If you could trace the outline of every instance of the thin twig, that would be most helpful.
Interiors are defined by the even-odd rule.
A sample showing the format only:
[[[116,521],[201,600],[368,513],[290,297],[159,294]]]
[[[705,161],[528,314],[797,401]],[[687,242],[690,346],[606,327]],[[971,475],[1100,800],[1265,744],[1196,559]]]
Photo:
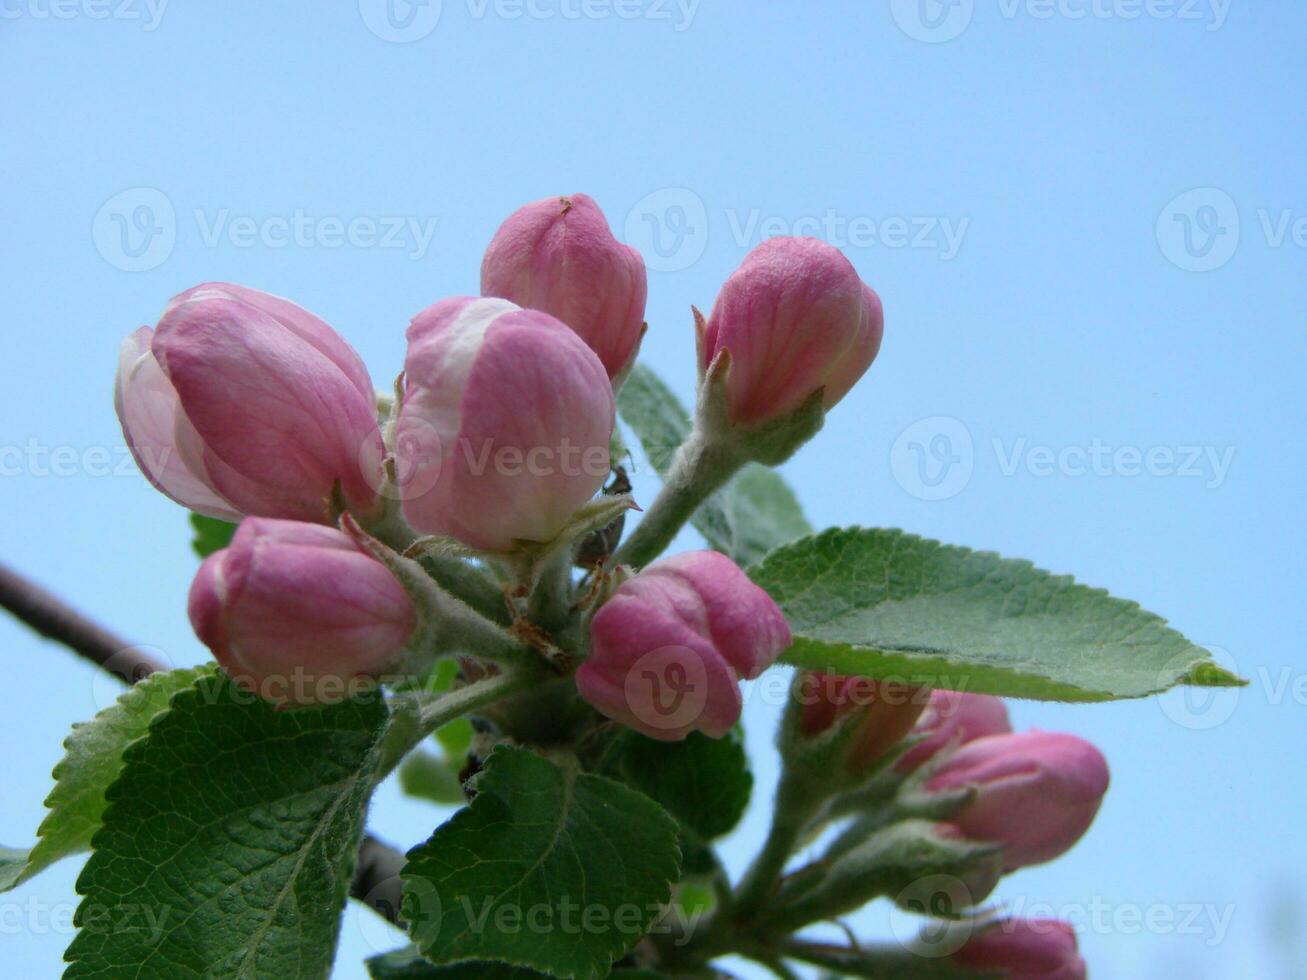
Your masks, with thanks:
[[[405,854],[367,833],[361,842],[356,869],[350,888],[349,896],[366,904],[397,927],[404,928],[399,912],[402,898],[402,883],[399,875],[406,862]]]
[[[48,591],[0,563],[0,605],[44,637],[58,642],[129,684],[167,667],[71,607]],[[398,925],[401,888],[399,873],[405,862],[404,854],[366,834],[361,843],[350,895],[364,902],[389,921]]]
[[[53,594],[0,563],[0,605],[40,634],[65,646],[113,674],[126,683],[134,683],[157,671],[166,670],[166,666],[118,636],[73,609]]]

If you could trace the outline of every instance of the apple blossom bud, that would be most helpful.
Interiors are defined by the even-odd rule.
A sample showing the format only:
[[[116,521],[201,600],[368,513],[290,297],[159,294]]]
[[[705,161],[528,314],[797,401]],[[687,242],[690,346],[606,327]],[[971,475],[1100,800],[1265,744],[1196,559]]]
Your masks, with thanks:
[[[206,558],[190,589],[188,611],[194,630],[235,681],[265,699],[280,704],[310,704],[344,699],[361,687],[359,680],[379,676],[393,664],[418,624],[413,602],[395,577],[376,559],[364,553],[346,534],[333,528],[292,521],[247,517],[240,525],[229,547]]]
[[[854,772],[869,769],[909,733],[926,707],[926,701],[920,689],[909,685],[881,682],[876,679],[811,672],[802,678],[798,695],[801,700],[800,733],[810,737],[826,731],[839,719],[856,712],[862,713],[845,758],[846,768]]]
[[[481,291],[484,296],[505,298],[523,307],[547,312],[574,330],[600,358],[611,380],[618,378],[633,359],[641,337],[647,292],[646,270],[639,252],[616,241],[601,210],[589,196],[580,193],[565,197],[551,197],[523,206],[502,224],[487,249],[481,267]]]
[[[883,329],[883,313],[879,297],[860,280],[852,265],[839,250],[814,238],[776,237],[757,246],[724,284],[700,336],[700,368],[705,371],[720,351],[728,350],[731,358],[727,385],[730,420],[736,425],[757,426],[792,414],[820,389],[826,410],[838,402],[867,370],[879,350]]]
[[[896,763],[895,770],[901,773],[913,772],[947,746],[961,746],[983,736],[1008,733],[1011,729],[1006,706],[1001,699],[994,696],[941,690],[934,690],[912,733],[922,738]]]
[[[978,971],[1005,971],[1009,980],[1085,980],[1087,973],[1086,963],[1079,955],[1075,931],[1069,924],[1055,920],[1035,920],[1015,919],[987,929],[970,939],[950,958],[959,966]]]
[[[563,529],[570,517],[599,490],[609,472],[609,445],[615,421],[614,393],[599,358],[564,324],[544,312],[521,309],[507,300],[464,298],[442,300],[415,317],[409,329],[404,398],[396,434],[400,494],[405,518],[418,531],[452,537],[471,547],[487,551],[510,552],[521,541],[550,541]]]
[[[120,363],[117,403],[126,438],[149,478],[166,494],[205,513],[230,519],[234,513],[322,522],[334,520],[333,497],[338,486],[348,504],[365,512],[375,506],[378,475],[365,472],[359,461],[364,449],[379,443],[374,394],[366,369],[352,348],[318,317],[285,300],[238,285],[211,283],[190,289],[171,300],[152,337],[139,330],[123,348],[137,353],[135,361]],[[150,462],[166,455],[169,463]]]
[[[738,681],[758,677],[791,642],[790,630],[779,608],[732,560],[715,551],[695,551],[657,561],[623,583],[592,618],[590,656],[575,675],[581,695],[606,715],[659,740],[680,740],[696,729],[716,739],[725,735],[738,720],[743,706]]]
[[[195,469],[177,449],[179,426],[188,427],[175,390],[150,350],[153,330],[142,327],[125,338],[121,345],[114,397],[116,411],[128,446],[141,471],[158,490],[189,509],[219,519],[236,523],[241,515],[214,487],[201,467]]]
[[[1042,863],[1062,855],[1080,839],[1092,823],[1108,787],[1109,775],[1105,759],[1095,746],[1075,736],[1034,730],[1019,734],[1001,734],[978,738],[947,757],[926,782],[928,792],[973,787],[976,796],[950,819],[967,838],[1003,844],[1005,872]]]

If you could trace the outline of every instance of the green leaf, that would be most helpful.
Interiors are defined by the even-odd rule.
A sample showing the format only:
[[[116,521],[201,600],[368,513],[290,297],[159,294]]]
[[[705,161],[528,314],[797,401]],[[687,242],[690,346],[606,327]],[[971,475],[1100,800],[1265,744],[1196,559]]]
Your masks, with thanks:
[[[743,565],[756,561],[773,548],[812,532],[792,491],[775,471],[755,463],[747,465],[725,486],[700,507],[691,522],[711,545]],[[677,448],[690,432],[691,418],[672,392],[647,366],[635,365],[617,398],[622,417],[636,434],[653,468],[663,476]]]
[[[16,885],[27,868],[29,859],[29,851],[5,847],[0,847],[0,891],[8,890]]]
[[[409,795],[443,805],[463,804],[466,799],[458,773],[449,760],[420,749],[412,752],[405,757],[398,770],[398,779],[402,791]]]
[[[192,685],[198,678],[213,673],[214,667],[156,672],[126,691],[119,699],[88,722],[76,724],[64,743],[65,755],[53,770],[55,785],[45,802],[48,812],[38,830],[38,842],[29,852],[0,848],[0,892],[16,886],[62,858],[90,849],[92,837],[100,825],[106,791],[121,770],[124,747],[144,734],[152,718],[167,707],[168,701],[176,692]]]
[[[486,959],[539,969],[564,978],[599,978],[644,935],[669,899],[678,871],[677,824],[656,803],[617,782],[548,761],[525,749],[497,747],[474,782],[475,800],[407,855],[403,914],[423,955],[439,964]]]
[[[1067,701],[1096,701],[1146,696],[1196,677],[1204,683],[1239,684],[1243,682],[1214,665],[1209,654],[1166,626],[1164,620],[1132,603],[1039,569],[1028,562],[935,542],[896,530],[851,528],[833,529],[780,548],[751,570],[752,578],[776,599],[789,620],[796,639],[782,659],[799,667],[839,673],[899,678],[911,683],[1013,697]]]
[[[604,757],[605,772],[640,791],[661,805],[686,828],[701,839],[708,840],[724,835],[734,828],[747,808],[753,785],[742,734],[737,727],[721,739],[712,739],[697,732],[680,742],[658,741],[628,730],[618,736],[618,744]]]
[[[322,978],[330,971],[337,934],[389,712],[379,698],[324,707],[280,711],[238,689],[223,673],[214,673],[174,696],[169,709],[153,718],[147,735],[126,748],[122,773],[109,790],[102,825],[77,886],[84,898],[74,918],[79,931],[68,951],[66,978],[134,977],[139,978],[243,977]]]
[[[192,512],[189,519],[193,530],[192,548],[201,559],[228,546],[236,529],[236,525],[225,521]]]

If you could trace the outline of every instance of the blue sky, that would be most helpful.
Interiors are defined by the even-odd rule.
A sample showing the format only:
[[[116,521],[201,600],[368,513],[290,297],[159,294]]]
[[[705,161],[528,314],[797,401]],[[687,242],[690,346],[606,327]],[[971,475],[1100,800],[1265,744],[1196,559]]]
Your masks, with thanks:
[[[590,192],[651,265],[646,359],[688,400],[693,378],[689,304],[709,305],[723,277],[768,233],[816,233],[842,248],[886,304],[885,346],[867,378],[832,414],[822,435],[784,468],[816,524],[881,524],[1020,557],[1142,602],[1254,681],[1245,691],[1098,706],[1014,705],[1017,723],[1077,732],[1102,746],[1115,782],[1091,835],[1063,861],[1009,878],[999,892],[1018,910],[1071,914],[1097,977],[1299,978],[1307,953],[1300,891],[1307,781],[1294,754],[1307,732],[1302,496],[1307,415],[1301,372],[1307,348],[1307,200],[1303,193],[1306,7],[1288,0],[902,0],[885,3],[694,0],[466,0],[236,5],[153,0],[0,0],[0,185],[7,356],[0,367],[0,556],[179,666],[204,659],[185,619],[184,597],[193,569],[183,514],[124,462],[109,395],[118,341],[199,280],[230,279],[291,297],[327,318],[359,348],[381,386],[400,368],[406,320],[438,297],[475,291],[480,254],[498,222],[518,204],[553,193]],[[113,697],[91,669],[0,618],[7,774],[0,842],[30,842],[65,732]],[[66,862],[0,901],[5,960],[13,973],[53,977],[68,937],[78,862]],[[396,843],[424,838],[439,816],[383,787],[372,825]],[[762,796],[775,778],[769,732],[778,709],[760,689],[746,708]],[[336,975],[359,977],[361,956],[395,939],[350,909]],[[745,863],[767,817],[760,805],[727,847],[733,868]],[[875,909],[856,919],[872,935],[904,924]],[[656,484],[642,472],[636,493],[649,500]]]

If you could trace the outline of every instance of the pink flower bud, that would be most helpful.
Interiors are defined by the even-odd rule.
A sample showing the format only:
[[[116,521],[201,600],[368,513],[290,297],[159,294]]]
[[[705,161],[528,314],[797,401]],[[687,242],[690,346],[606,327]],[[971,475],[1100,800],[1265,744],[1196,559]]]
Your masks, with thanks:
[[[755,248],[723,285],[700,339],[701,368],[705,370],[720,351],[728,350],[732,360],[727,384],[731,422],[747,426],[759,425],[791,414],[820,389],[827,410],[839,401],[868,369],[880,348],[884,315],[878,296],[860,280],[854,268],[838,249],[812,238],[772,237]]]
[[[137,331],[124,347],[125,355],[135,348],[137,359],[120,363],[117,404],[126,437],[147,475],[162,491],[182,503],[230,519],[232,512],[322,522],[332,521],[333,490],[338,484],[350,505],[366,511],[376,503],[377,474],[365,472],[359,460],[365,448],[379,444],[374,392],[363,364],[350,346],[319,318],[284,299],[232,284],[203,284],[172,299],[144,353],[148,331]],[[162,454],[180,457],[164,465],[150,462]]]
[[[555,537],[578,508],[594,495],[609,474],[609,444],[616,418],[612,387],[597,356],[567,327],[549,314],[520,308],[504,299],[452,298],[437,303],[415,317],[409,329],[405,392],[396,438],[400,489],[405,517],[418,531],[452,537],[476,549],[509,552],[517,541],[548,541]]]
[[[969,940],[951,959],[960,966],[977,971],[1007,971],[1008,980],[1085,980],[1087,973],[1086,964],[1078,954],[1078,944],[1074,929],[1067,923],[1055,920],[1018,920],[1009,921],[988,929]]]
[[[231,522],[239,521],[239,512],[212,485],[202,467],[193,468],[178,450],[178,427],[190,427],[181,410],[176,392],[149,349],[154,331],[144,326],[127,337],[121,345],[114,397],[116,410],[127,443],[141,471],[154,486],[173,500],[194,511]],[[186,438],[192,442],[197,438],[189,431]]]
[[[946,759],[928,781],[927,789],[933,791],[973,786],[977,792],[974,800],[950,820],[970,839],[1004,844],[1005,871],[1043,863],[1063,854],[1084,835],[1096,815],[1110,781],[1106,761],[1093,745],[1073,735],[1032,731],[1023,733],[985,736],[967,744]]]
[[[1006,706],[1001,699],[993,696],[940,690],[934,690],[913,734],[923,738],[898,761],[895,770],[902,773],[913,772],[947,746],[960,746],[983,736],[1008,733],[1011,729]]]
[[[345,533],[321,525],[248,517],[240,525],[229,547],[205,559],[190,589],[188,612],[196,633],[236,682],[273,703],[305,704],[341,700],[360,689],[359,679],[377,677],[391,666],[417,625],[413,602],[394,576],[377,560],[361,551]]]
[[[863,712],[845,762],[850,771],[861,771],[877,762],[910,732],[925,708],[926,702],[919,688],[901,684],[879,682],[871,678],[845,676],[812,672],[802,678],[798,695],[801,700],[800,732],[809,737],[828,730],[837,720],[853,712]]]
[[[725,735],[738,720],[743,706],[738,681],[759,676],[789,644],[792,636],[782,613],[766,592],[754,585],[732,560],[714,551],[695,551],[657,561],[623,583],[591,620],[591,654],[575,676],[581,695],[606,715],[658,740],[680,740],[695,729],[715,738]]]
[[[645,265],[638,251],[615,240],[598,205],[584,193],[564,197],[552,197],[528,204],[511,215],[499,228],[486,251],[481,268],[481,291],[484,296],[505,298],[521,306],[547,312],[574,330],[600,358],[611,380],[617,378],[632,360],[641,337],[647,293]]]

